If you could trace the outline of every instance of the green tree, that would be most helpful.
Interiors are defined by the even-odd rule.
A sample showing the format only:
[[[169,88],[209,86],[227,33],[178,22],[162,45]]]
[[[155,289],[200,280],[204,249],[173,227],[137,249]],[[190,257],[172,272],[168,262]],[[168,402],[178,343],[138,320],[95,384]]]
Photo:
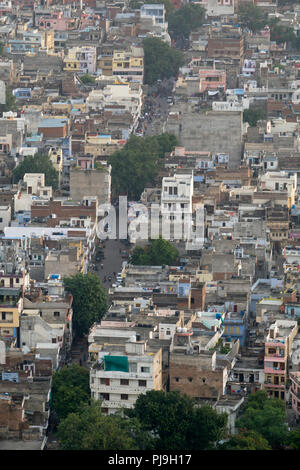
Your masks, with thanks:
[[[238,19],[239,25],[245,28],[249,29],[254,32],[261,31],[267,23],[266,17],[262,9],[250,2],[241,4],[238,13]]]
[[[270,28],[270,38],[272,41],[276,41],[278,43],[291,42],[295,42],[296,38],[296,36],[292,28],[282,24],[279,18],[272,18],[268,23],[268,24]]]
[[[177,144],[177,138],[169,134],[163,134],[156,136],[143,138],[135,136],[131,136],[122,149],[113,153],[109,160],[112,168],[111,172],[112,180],[112,188],[115,195],[125,194],[129,197],[138,200],[146,185],[153,184],[158,173],[160,164],[159,159],[164,156],[165,152],[170,152]]]
[[[143,40],[144,56],[144,62],[145,76],[144,80],[145,84],[151,85],[157,82],[158,78],[162,80],[168,78],[175,77],[178,73],[179,68],[183,65],[184,61],[182,52],[169,46],[169,45],[158,38],[146,38]]]
[[[218,413],[208,406],[197,408],[193,400],[186,395],[180,395],[178,391],[167,392],[153,390],[139,396],[133,409],[127,411],[128,415],[135,418],[140,422],[143,429],[151,433],[153,437],[153,441],[152,445],[155,450],[198,450],[210,448],[214,442],[225,436],[226,432],[227,415]]]
[[[166,240],[161,237],[157,239],[149,240],[149,244],[143,249],[140,247],[136,247],[133,251],[131,257],[131,263],[135,265],[147,265],[154,266],[169,265],[173,265],[176,261],[178,259],[179,253],[176,247],[173,246],[170,242]]]
[[[71,413],[58,425],[58,440],[62,450],[134,450],[138,449],[135,436],[139,435],[138,425],[135,420],[126,419],[117,414],[104,416],[101,412],[101,407],[99,402],[93,402],[89,405],[85,405],[76,413]]]
[[[71,367],[66,366],[54,373],[52,387],[52,404],[58,416],[59,420],[63,420],[71,413],[79,412],[83,404],[90,402],[89,372],[88,370],[74,363]]]
[[[298,429],[291,431],[288,434],[287,440],[286,442],[287,448],[295,450],[300,450],[300,430]]]
[[[14,96],[10,87],[6,85],[5,92],[6,95],[5,104],[0,104],[0,114],[1,116],[3,112],[13,111],[13,112],[17,111],[17,107],[16,100],[15,96]],[[1,51],[0,54],[1,56]]]
[[[37,153],[37,154],[33,156],[29,156],[25,157],[23,161],[14,168],[12,175],[13,183],[17,183],[24,178],[25,173],[43,173],[45,176],[45,184],[48,186],[52,186],[53,190],[56,190],[58,187],[58,173],[54,167],[50,158],[47,154],[41,154]]]
[[[82,83],[87,84],[94,84],[96,81],[94,77],[88,74],[86,74],[81,76],[80,75],[80,79]]]
[[[218,450],[272,450],[267,440],[258,433],[254,431],[243,430],[239,434],[231,436],[229,440],[223,444],[218,446]]]
[[[155,138],[158,143],[160,148],[159,155],[162,159],[164,157],[166,153],[171,152],[179,143],[177,138],[174,134],[164,133],[159,135],[155,136]]]
[[[249,395],[248,401],[241,416],[237,421],[236,424],[239,430],[251,430],[259,433],[265,438],[273,449],[280,449],[286,441],[288,434],[288,429],[286,420],[285,406],[283,400],[277,399],[269,398],[265,390],[261,390],[253,394]]]
[[[262,109],[245,109],[243,113],[243,122],[248,122],[251,128],[256,126],[258,121],[266,118],[266,114],[264,110]]]
[[[73,297],[73,319],[72,323],[76,338],[77,337],[81,337],[88,333],[90,328],[94,322],[99,322],[107,310],[107,292],[103,287],[97,275],[92,273],[84,274],[79,273],[69,277],[64,277],[64,285],[67,291],[71,293]]]
[[[190,33],[200,28],[205,18],[205,9],[201,6],[193,3],[189,3],[174,11],[169,14],[167,18],[168,20],[168,30],[170,35],[172,39],[176,40],[184,38],[189,38]]]

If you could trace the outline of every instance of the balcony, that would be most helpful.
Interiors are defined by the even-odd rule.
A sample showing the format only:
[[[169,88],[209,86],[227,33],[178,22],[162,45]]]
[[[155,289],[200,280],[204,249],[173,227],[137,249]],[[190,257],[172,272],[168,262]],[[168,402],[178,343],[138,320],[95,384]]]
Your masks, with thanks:
[[[284,390],[285,388],[285,384],[274,384],[264,383],[264,386],[267,390],[268,388],[273,389],[280,389]]]
[[[120,394],[127,394],[128,396],[133,395],[135,396],[153,389],[153,382],[151,382],[151,385],[136,387],[131,387],[130,385],[126,386],[126,385],[121,386],[113,385],[108,385],[102,384],[95,387],[95,384],[90,384],[90,387],[92,391],[99,393]]]
[[[113,401],[108,400],[103,400],[101,404],[101,407],[108,408],[120,409],[121,408],[131,408],[134,406],[135,402],[131,402],[127,400]],[[99,400],[101,400],[100,398]]]
[[[285,371],[287,370],[273,367],[265,367],[264,370],[265,374],[278,374],[283,375],[287,372]]]

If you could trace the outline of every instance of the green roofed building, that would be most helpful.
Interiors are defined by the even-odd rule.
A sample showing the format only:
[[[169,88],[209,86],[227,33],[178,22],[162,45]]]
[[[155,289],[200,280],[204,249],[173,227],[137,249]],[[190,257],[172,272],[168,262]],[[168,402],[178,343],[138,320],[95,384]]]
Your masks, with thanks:
[[[142,341],[128,341],[124,344],[114,345],[115,351],[112,351],[112,345],[104,345],[103,349],[99,351],[99,358],[97,362],[90,370],[90,385],[92,397],[97,400],[102,400],[101,407],[103,413],[108,414],[112,414],[123,408],[132,408],[140,394],[152,390],[162,390],[162,348],[151,349],[146,346],[146,342]]]

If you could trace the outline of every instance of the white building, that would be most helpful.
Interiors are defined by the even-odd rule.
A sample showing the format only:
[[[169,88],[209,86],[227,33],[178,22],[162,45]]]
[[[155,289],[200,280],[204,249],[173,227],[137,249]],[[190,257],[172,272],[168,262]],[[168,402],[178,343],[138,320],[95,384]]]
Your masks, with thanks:
[[[164,177],[162,181],[161,204],[161,211],[163,219],[177,221],[182,221],[192,215],[193,178],[193,173],[191,174],[176,174],[171,177]]]
[[[117,345],[115,351],[105,352],[103,350],[99,352],[99,361],[90,369],[90,387],[92,397],[97,400],[102,400],[102,412],[106,414],[112,414],[123,408],[132,408],[140,394],[145,393],[150,390],[162,390],[162,350],[155,351],[147,351],[146,342],[141,341],[137,342],[132,339],[125,343],[125,352],[120,344],[120,352]]]
[[[11,219],[11,207],[10,205],[6,205],[4,206],[0,206],[0,231],[4,231],[4,228],[10,225]]]
[[[45,186],[45,175],[41,173],[35,173],[29,174],[24,174],[23,181],[20,186],[18,191],[14,197],[15,213],[17,213],[20,211],[30,211],[32,204],[33,200],[41,199],[47,201],[49,201],[52,196],[52,187]]]
[[[155,19],[155,23],[161,25],[162,29],[167,29],[167,24],[165,20],[165,14],[166,16],[165,8],[164,4],[144,4],[143,6],[142,4],[140,11],[141,17],[148,16],[154,17]]]
[[[295,200],[295,197],[297,193],[297,173],[291,174],[285,171],[267,171],[265,174],[261,175],[259,183],[262,190],[281,191],[287,191],[289,198],[291,198],[291,204],[294,204]]]

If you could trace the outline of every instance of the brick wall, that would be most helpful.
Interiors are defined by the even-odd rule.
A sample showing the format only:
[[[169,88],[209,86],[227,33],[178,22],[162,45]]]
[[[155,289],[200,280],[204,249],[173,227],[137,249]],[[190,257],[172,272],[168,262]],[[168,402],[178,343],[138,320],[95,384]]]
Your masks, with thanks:
[[[174,353],[170,353],[170,360],[169,374],[170,380],[170,391],[178,390],[180,393],[185,394],[184,393],[193,398],[211,398],[220,397],[223,393],[223,369],[218,369],[214,371],[208,369],[206,364],[204,364],[201,355],[189,355]]]
[[[56,214],[56,219],[47,219],[47,227],[56,227],[60,220],[68,220],[72,217],[77,217],[84,216],[91,217],[94,221],[96,218],[96,203],[91,201],[91,206],[79,205],[65,205],[67,206],[62,205],[61,201],[51,201],[46,205],[33,205],[31,209],[31,217],[48,217],[52,214]]]

